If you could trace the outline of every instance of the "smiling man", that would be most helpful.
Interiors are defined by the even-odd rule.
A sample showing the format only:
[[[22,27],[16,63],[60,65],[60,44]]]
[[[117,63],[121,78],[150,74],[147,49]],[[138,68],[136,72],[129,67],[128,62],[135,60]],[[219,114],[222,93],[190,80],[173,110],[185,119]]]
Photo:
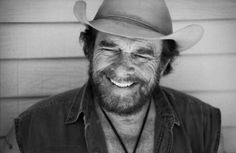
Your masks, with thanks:
[[[92,61],[90,69],[92,74],[90,75],[93,80],[96,95],[99,96],[98,103],[109,112],[113,112],[120,115],[127,115],[139,112],[143,105],[147,103],[150,99],[150,94],[154,87],[158,84],[160,76],[160,58],[162,45],[160,41],[155,41],[134,40],[107,34],[99,32],[96,39],[94,48],[94,52]]]
[[[216,153],[219,144],[221,123],[219,110],[191,96],[159,85],[161,77],[169,74],[172,69],[172,63],[181,51],[185,51],[199,41],[203,32],[202,28],[198,25],[191,25],[173,33],[171,19],[167,8],[163,0],[104,0],[94,19],[89,22],[86,17],[86,5],[85,1],[79,1],[75,4],[74,11],[78,20],[87,27],[80,37],[85,55],[89,61],[89,78],[83,87],[66,92],[49,98],[28,109],[16,119],[16,134],[19,147],[22,153],[66,152],[89,153]]]
[[[150,41],[139,39],[130,39],[123,37],[97,32],[93,53],[93,57],[91,61],[90,71],[90,75],[95,101],[97,105],[97,111],[99,115],[105,135],[108,152],[137,152],[153,152],[154,148],[154,141],[155,117],[156,113],[154,101],[151,94],[153,93],[154,89],[159,83],[160,76],[163,65],[161,61],[162,45],[163,45],[161,41]]]

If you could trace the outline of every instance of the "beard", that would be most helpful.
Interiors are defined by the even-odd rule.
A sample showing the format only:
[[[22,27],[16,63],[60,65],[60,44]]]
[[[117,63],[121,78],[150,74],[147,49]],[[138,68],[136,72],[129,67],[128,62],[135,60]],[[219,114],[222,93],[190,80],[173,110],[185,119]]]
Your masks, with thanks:
[[[155,87],[159,85],[160,75],[159,67],[156,73],[153,83],[151,83],[137,75],[129,76],[125,78],[116,78],[116,80],[123,81],[131,82],[135,82],[135,87],[130,88],[128,87],[130,89],[116,89],[120,87],[114,87],[116,86],[111,83],[110,79],[112,79],[116,77],[115,72],[109,67],[106,68],[102,70],[94,72],[92,64],[90,62],[89,76],[91,84],[92,84],[95,101],[104,109],[109,112],[117,114],[123,116],[134,114],[140,111],[143,106],[151,100],[152,94]],[[122,94],[118,94],[119,90],[127,90],[127,92],[122,92]]]

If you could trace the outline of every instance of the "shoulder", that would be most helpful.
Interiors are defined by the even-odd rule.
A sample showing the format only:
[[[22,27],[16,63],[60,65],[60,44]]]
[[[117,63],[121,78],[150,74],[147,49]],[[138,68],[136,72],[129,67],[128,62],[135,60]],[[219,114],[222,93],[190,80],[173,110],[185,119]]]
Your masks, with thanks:
[[[15,120],[15,126],[17,131],[26,132],[22,129],[30,129],[34,128],[34,129],[38,130],[40,126],[44,126],[48,128],[53,127],[55,126],[49,126],[52,124],[56,125],[57,124],[64,124],[65,120],[66,117],[69,112],[72,105],[73,105],[74,99],[80,95],[82,89],[80,88],[75,88],[77,89],[70,90],[44,99],[38,102],[20,114]],[[75,102],[80,103],[79,99]],[[40,125],[35,126],[37,125],[36,124],[40,123]]]
[[[195,97],[179,91],[169,88],[165,87],[161,87],[163,92],[164,92],[171,104],[176,111],[180,113],[183,113],[189,110],[190,111],[201,111],[205,112],[212,111],[219,111],[219,109],[199,99]]]
[[[190,139],[193,148],[194,146],[197,151],[198,146],[195,144],[198,144],[200,140],[204,140],[204,145],[208,147],[205,148],[206,152],[211,152],[217,150],[218,145],[219,143],[221,127],[221,114],[219,109],[211,105],[206,103],[199,99],[181,92],[169,88],[163,87],[162,86],[162,90],[165,94],[181,122],[181,125],[185,130]]]
[[[15,120],[15,124],[16,138],[19,148],[23,153],[25,149],[26,150],[33,150],[32,153],[37,151],[34,149],[39,149],[39,144],[41,144],[41,148],[51,144],[58,140],[58,142],[64,142],[63,136],[68,128],[66,129],[64,125],[65,118],[73,102],[75,97],[80,95],[81,88],[77,88],[54,96],[52,96],[41,101],[32,106],[18,116]],[[75,126],[71,126],[70,128],[75,128]]]
[[[215,125],[212,125],[217,127],[221,126],[221,114],[219,108],[217,108],[199,99],[176,90],[164,87],[162,87],[162,90],[165,94],[174,110],[184,126],[190,129],[201,126],[202,130],[204,128],[209,124],[213,124]]]
[[[81,103],[78,97],[80,97],[83,88],[77,88],[45,99],[37,103],[19,115],[19,117],[15,119],[15,123],[16,139],[19,147],[22,152],[25,152],[22,150],[32,150],[32,152],[36,152],[36,150],[40,150],[49,145],[51,145],[56,142],[61,145],[60,143],[65,143],[64,135],[67,134],[67,135],[72,134],[68,131],[77,131],[79,127],[78,128],[79,124],[74,124],[68,127],[65,123],[65,119],[74,101],[77,103]],[[82,137],[82,133],[79,133],[75,136]],[[73,133],[71,138],[74,138]],[[69,142],[72,143],[74,142]]]
[[[65,110],[69,109],[69,108],[73,101],[73,98],[77,95],[78,95],[81,90],[81,88],[77,88],[75,89],[70,90],[59,94],[51,96],[42,100],[38,102],[32,106],[30,107],[19,115],[18,119],[23,120],[28,117],[32,115],[34,115],[41,114],[46,112],[54,114],[53,113],[52,111],[63,111],[64,108]]]

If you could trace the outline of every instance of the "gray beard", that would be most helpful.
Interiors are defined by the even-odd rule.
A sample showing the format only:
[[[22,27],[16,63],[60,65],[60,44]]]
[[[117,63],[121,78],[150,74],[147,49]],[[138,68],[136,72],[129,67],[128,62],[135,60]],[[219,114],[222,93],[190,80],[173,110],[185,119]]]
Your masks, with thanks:
[[[160,73],[157,73],[160,71],[157,71],[156,79],[154,84],[148,87],[148,83],[141,83],[139,89],[126,96],[120,96],[113,93],[103,84],[103,74],[102,72],[98,72],[94,73],[92,68],[90,64],[90,67],[89,76],[93,89],[94,97],[96,102],[107,111],[113,113],[117,114],[121,116],[125,116],[129,115],[134,114],[140,111],[145,104],[149,102],[152,96],[153,89],[157,86],[159,85]]]
[[[105,87],[100,84],[94,83],[94,91],[96,100],[100,106],[104,108],[106,111],[114,113],[120,115],[129,115],[134,114],[140,111],[143,106],[150,100],[151,96],[149,93],[145,94],[139,91],[137,91],[134,93],[130,95],[122,96],[116,95],[112,93],[105,89]]]

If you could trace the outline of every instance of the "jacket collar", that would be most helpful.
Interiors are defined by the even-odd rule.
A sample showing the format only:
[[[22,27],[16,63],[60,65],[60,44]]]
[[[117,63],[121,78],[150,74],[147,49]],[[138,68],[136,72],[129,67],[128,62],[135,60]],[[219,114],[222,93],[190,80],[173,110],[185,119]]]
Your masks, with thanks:
[[[173,125],[174,124],[181,126],[180,125],[180,121],[178,116],[176,112],[171,104],[173,104],[173,102],[171,102],[171,99],[163,89],[165,87],[159,86],[154,90],[153,95],[156,106],[160,113],[159,115],[161,115],[163,119],[170,121],[167,123],[170,123],[172,127]]]
[[[76,93],[72,99],[72,101],[71,105],[68,110],[65,119],[65,124],[71,124],[76,122],[81,114],[85,115],[86,118],[88,116],[92,106],[93,107],[94,107],[93,103],[93,99],[91,83],[88,83],[91,81],[89,81],[83,85]],[[161,85],[154,90],[153,95],[156,106],[160,111],[160,115],[164,118],[171,122],[168,123],[173,123],[179,125],[180,125],[180,121],[173,107],[170,102],[170,100],[164,91],[163,91]]]
[[[65,118],[65,124],[71,124],[76,122],[77,121],[81,114],[86,115],[89,111],[89,104],[90,104],[92,100],[92,96],[90,95],[88,95],[92,93],[92,91],[90,87],[89,81],[88,81],[79,89],[78,90],[74,96],[73,96],[72,100],[71,105],[67,111]]]

